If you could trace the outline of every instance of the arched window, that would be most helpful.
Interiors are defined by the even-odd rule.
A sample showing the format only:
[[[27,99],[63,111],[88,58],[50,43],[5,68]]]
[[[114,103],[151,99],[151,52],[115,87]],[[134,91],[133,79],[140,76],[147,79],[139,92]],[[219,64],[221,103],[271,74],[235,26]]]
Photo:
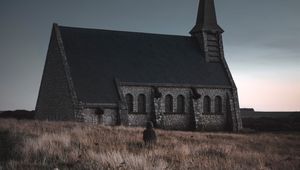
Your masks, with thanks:
[[[165,111],[166,113],[170,113],[173,112],[173,97],[171,95],[167,95],[165,98]]]
[[[210,107],[211,109],[211,100],[209,96],[205,96],[203,102],[203,110],[205,114],[209,114],[211,112]]]
[[[138,112],[141,113],[146,113],[146,96],[144,94],[140,94],[138,97]]]
[[[126,100],[126,101],[128,108],[128,112],[131,113],[133,112],[133,96],[130,94],[126,94],[126,98],[125,96]]]
[[[177,98],[177,112],[180,113],[184,113],[185,111],[185,99],[183,95],[178,95]]]
[[[222,98],[220,96],[216,96],[215,99],[215,113],[218,114],[222,114]]]

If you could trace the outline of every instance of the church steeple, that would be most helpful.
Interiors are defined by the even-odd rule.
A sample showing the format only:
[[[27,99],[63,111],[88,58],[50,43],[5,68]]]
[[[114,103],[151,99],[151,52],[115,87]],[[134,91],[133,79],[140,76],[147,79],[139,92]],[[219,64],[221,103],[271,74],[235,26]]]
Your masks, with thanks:
[[[198,12],[196,24],[192,30],[191,29],[190,34],[196,34],[203,31],[219,32],[223,32],[222,28],[217,24],[217,19],[215,9],[214,0],[200,0],[198,10]]]
[[[207,62],[219,62],[223,56],[222,33],[224,32],[222,28],[217,24],[217,21],[215,9],[214,0],[200,0],[199,5],[198,14],[196,24],[192,30],[191,29],[190,34],[198,40],[201,50]]]

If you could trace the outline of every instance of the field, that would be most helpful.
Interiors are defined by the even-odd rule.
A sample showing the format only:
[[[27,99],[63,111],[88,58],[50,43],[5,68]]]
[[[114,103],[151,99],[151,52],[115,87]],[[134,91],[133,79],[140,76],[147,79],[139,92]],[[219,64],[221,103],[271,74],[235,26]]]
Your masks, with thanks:
[[[158,143],[152,147],[145,147],[142,140],[142,134],[143,128],[111,127],[106,126],[67,122],[44,122],[29,120],[0,119],[0,169],[113,169],[128,169],[132,170],[139,169],[239,169],[300,169],[300,132],[252,133],[246,134],[195,132],[170,131],[156,130],[158,137]]]

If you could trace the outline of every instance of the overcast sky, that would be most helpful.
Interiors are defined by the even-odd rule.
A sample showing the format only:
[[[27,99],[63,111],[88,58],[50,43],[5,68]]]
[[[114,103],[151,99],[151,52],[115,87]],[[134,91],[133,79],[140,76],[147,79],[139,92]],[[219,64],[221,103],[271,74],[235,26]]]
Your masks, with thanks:
[[[0,110],[15,109],[26,109],[33,110],[35,106],[49,42],[52,24],[54,22],[64,26],[70,26],[128,31],[166,34],[187,35],[195,23],[198,5],[198,0],[64,0],[0,0],[0,106]],[[240,103],[240,107],[252,107],[258,110],[300,110],[300,9],[300,0],[215,0],[219,25],[226,31],[223,35],[224,40],[225,56],[238,88]]]

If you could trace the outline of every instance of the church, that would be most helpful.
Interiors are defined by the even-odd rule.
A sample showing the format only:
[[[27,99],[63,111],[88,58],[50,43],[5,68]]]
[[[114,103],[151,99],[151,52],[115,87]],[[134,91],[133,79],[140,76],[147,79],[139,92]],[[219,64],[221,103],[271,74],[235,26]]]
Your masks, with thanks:
[[[214,0],[200,0],[196,23],[190,32],[190,36],[153,34],[145,33],[69,27],[53,24],[48,50],[36,106],[36,119],[42,120],[65,121],[75,121],[106,125],[145,126],[147,121],[152,121],[156,128],[178,130],[203,131],[238,131],[242,128],[237,89],[224,56],[222,37],[223,30],[217,23]]]

